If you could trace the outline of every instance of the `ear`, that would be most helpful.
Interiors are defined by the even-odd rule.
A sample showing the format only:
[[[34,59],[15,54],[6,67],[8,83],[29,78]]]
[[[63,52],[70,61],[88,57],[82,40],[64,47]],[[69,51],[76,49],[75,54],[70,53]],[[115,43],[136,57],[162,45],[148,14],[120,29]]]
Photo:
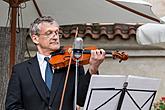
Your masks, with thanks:
[[[39,40],[38,36],[36,35],[32,35],[31,38],[34,44],[38,44],[39,43],[38,39]]]

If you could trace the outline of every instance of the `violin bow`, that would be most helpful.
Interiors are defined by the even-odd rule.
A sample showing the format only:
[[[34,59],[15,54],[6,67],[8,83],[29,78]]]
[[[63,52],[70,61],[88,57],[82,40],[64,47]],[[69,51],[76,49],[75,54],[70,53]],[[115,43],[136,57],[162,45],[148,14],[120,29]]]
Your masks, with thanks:
[[[73,52],[71,52],[70,59],[69,58],[69,63],[66,76],[65,79],[64,85],[62,93],[60,105],[59,110],[62,110],[62,107],[65,94],[66,88],[67,83],[70,69],[70,67],[73,55]],[[78,27],[76,28],[75,39],[77,37],[78,33]]]

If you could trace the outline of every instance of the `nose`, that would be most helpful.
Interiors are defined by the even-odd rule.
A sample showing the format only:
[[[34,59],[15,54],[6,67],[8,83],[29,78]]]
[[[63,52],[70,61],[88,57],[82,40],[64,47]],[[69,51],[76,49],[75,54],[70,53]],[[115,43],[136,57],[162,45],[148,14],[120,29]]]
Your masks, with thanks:
[[[52,31],[51,35],[52,33],[52,37],[58,37],[58,33],[56,31]]]
[[[52,39],[58,39],[60,37],[58,35],[54,34],[52,35]]]

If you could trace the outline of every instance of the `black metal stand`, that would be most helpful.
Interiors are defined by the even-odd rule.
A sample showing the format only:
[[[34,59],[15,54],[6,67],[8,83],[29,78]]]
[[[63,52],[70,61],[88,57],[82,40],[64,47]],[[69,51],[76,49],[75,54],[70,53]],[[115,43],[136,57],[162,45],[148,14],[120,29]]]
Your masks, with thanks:
[[[79,61],[80,60],[76,59],[76,66],[75,79],[75,89],[74,102],[74,110],[76,110],[77,102],[77,89],[78,83],[77,78],[78,80],[77,76],[78,78],[78,65]]]
[[[121,94],[119,100],[117,108],[117,110],[120,110],[124,99],[125,94],[127,90],[128,82],[125,82],[123,85],[123,89],[121,90]]]

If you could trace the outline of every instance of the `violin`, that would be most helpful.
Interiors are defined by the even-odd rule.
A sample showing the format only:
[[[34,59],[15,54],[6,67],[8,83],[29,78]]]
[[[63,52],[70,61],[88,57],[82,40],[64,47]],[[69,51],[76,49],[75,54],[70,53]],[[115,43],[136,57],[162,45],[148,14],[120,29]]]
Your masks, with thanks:
[[[55,69],[59,69],[65,67],[67,67],[69,65],[69,61],[72,56],[72,59],[71,64],[75,64],[76,58],[73,57],[72,52],[73,52],[71,47],[69,46],[65,46],[67,47],[62,47],[62,48],[56,51],[51,53],[52,57],[50,58],[49,62],[53,67]],[[90,46],[92,47],[87,47],[82,50],[82,55],[81,55],[79,59],[78,57],[79,63],[80,65],[84,65],[89,64],[89,62],[91,54],[91,50],[96,50],[96,47],[94,46]],[[125,54],[125,52],[113,51],[106,50],[106,52],[105,50],[106,54],[111,54],[113,59],[118,59],[116,58],[120,59],[119,62],[124,61],[126,61],[128,58],[128,54]]]

